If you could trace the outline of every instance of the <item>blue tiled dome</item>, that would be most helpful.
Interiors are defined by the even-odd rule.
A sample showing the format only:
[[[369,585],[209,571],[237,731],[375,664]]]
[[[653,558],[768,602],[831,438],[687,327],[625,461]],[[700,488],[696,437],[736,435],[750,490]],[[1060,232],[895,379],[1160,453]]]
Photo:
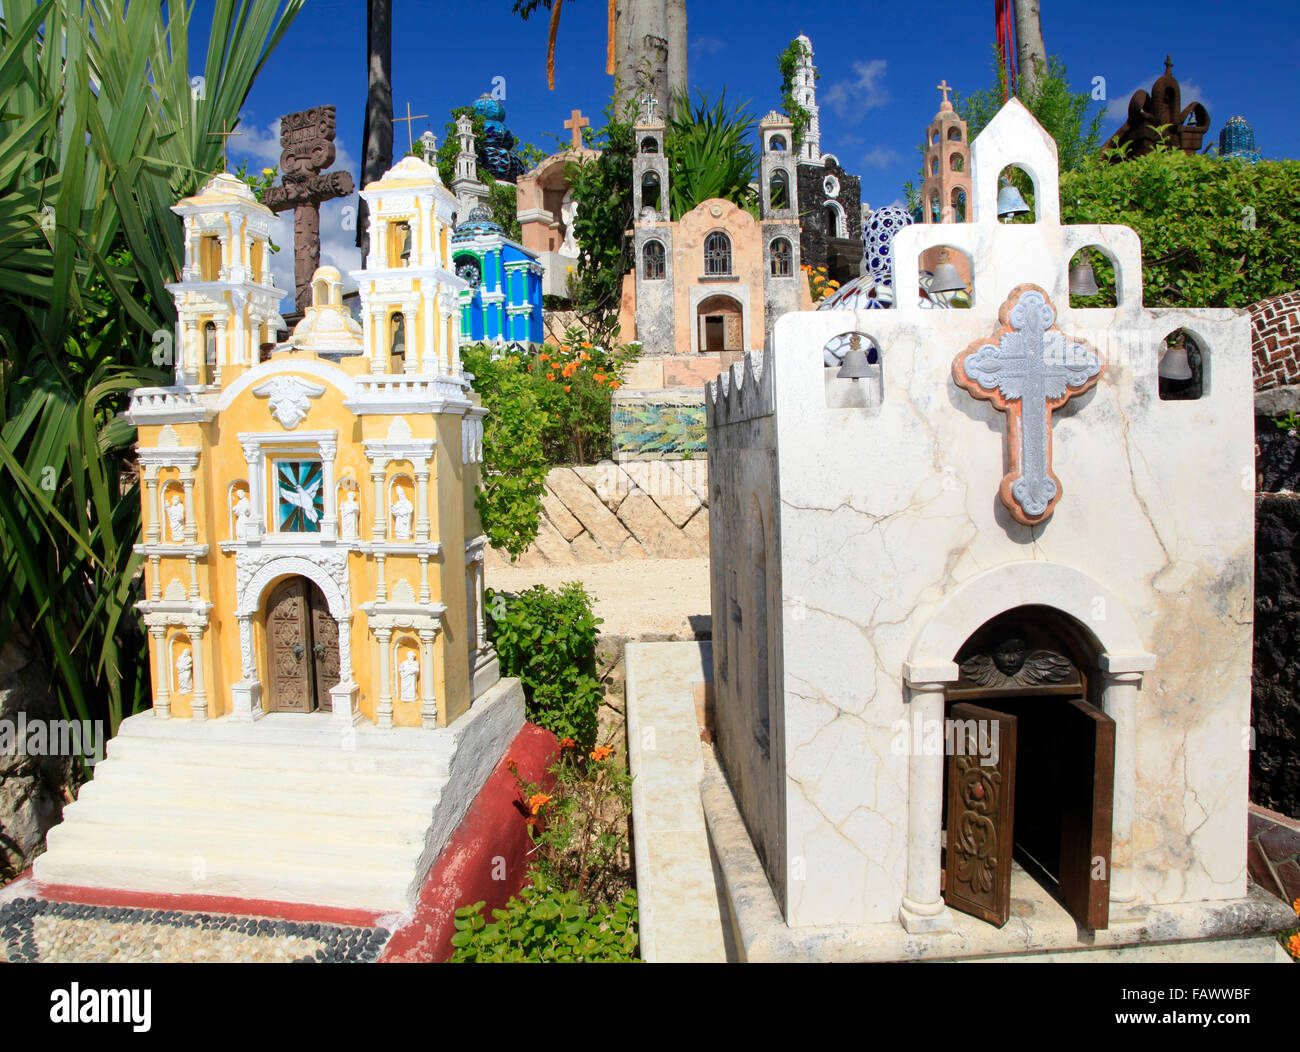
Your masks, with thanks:
[[[467,219],[456,226],[452,242],[471,240],[477,236],[485,234],[504,234],[502,227],[494,221],[489,210],[485,206],[479,205],[472,209]]]
[[[1240,158],[1254,163],[1260,158],[1251,126],[1241,115],[1230,118],[1221,130],[1219,140],[1219,155],[1225,158]]]
[[[485,94],[473,103],[473,111],[488,121],[504,122],[506,111],[504,106],[500,101]]]

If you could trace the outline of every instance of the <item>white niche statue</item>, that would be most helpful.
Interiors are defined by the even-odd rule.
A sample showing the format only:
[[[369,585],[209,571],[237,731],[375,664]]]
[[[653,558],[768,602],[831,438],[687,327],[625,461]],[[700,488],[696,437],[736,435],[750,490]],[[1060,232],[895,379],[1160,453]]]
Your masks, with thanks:
[[[233,505],[234,526],[233,531],[235,540],[247,540],[248,526],[251,515],[251,502],[247,490],[241,490],[236,493],[236,499]]]
[[[419,662],[413,653],[408,651],[406,658],[398,665],[399,689],[399,697],[402,702],[417,701],[417,683],[419,672]]]
[[[185,520],[185,509],[180,496],[173,493],[170,503],[166,509],[166,514],[168,521],[170,538],[174,543],[183,540]]]
[[[356,491],[349,489],[346,493],[345,500],[339,509],[340,521],[340,536],[343,541],[356,541],[359,536],[360,505],[358,500]]]
[[[397,487],[396,491],[397,497],[392,506],[392,511],[394,519],[394,539],[400,541],[408,541],[412,539],[412,520],[415,508],[413,504],[406,495],[406,491],[401,487]]]
[[[185,648],[179,654],[176,660],[176,676],[177,692],[181,694],[191,693],[193,687],[192,675],[193,671],[193,661],[190,648]]]

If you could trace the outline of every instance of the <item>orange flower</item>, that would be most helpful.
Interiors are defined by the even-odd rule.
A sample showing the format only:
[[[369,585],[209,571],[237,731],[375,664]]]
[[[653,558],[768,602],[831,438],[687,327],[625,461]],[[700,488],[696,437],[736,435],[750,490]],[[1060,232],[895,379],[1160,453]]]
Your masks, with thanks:
[[[592,343],[588,341],[582,341],[581,346],[588,349],[592,348]]]
[[[564,391],[567,393],[571,391],[571,386],[569,385],[564,385]]]
[[[1287,944],[1287,951],[1295,958],[1300,959],[1300,933],[1290,935]]]
[[[542,808],[553,799],[550,795],[539,793],[531,796],[527,801],[531,815],[537,815]]]
[[[585,353],[580,355],[581,360],[585,362],[590,360],[590,355]]]
[[[595,381],[599,384],[605,384],[607,377],[602,374],[598,373],[594,375]]]
[[[512,757],[508,757],[506,760],[506,766],[510,771],[515,772],[517,769],[517,761]]]
[[[550,381],[554,381],[556,377],[554,373],[548,373],[546,378]]]
[[[1293,910],[1300,916],[1300,898],[1297,898],[1292,904]]]
[[[598,746],[591,754],[591,759],[601,762],[607,759],[612,752],[612,748],[608,746]]]
[[[569,749],[574,748],[576,744],[575,740],[569,737],[564,737],[559,744],[561,749]]]
[[[609,385],[611,389],[617,389],[622,385],[617,381],[610,381]]]
[[[537,356],[537,360],[544,362],[550,360],[550,356],[546,353],[542,353]]]
[[[570,351],[570,347],[567,345],[562,345],[560,349],[563,352],[567,353]]]

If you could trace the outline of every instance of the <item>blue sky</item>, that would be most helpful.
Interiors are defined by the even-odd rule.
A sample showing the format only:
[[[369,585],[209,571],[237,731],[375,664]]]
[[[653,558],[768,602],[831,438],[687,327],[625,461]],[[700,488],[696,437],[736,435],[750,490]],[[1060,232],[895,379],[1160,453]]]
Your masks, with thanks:
[[[778,53],[800,32],[811,37],[820,74],[822,147],[862,177],[863,199],[873,205],[893,203],[919,168],[917,147],[940,99],[934,87],[942,78],[963,93],[988,85],[994,29],[993,0],[926,0],[888,5],[823,0],[815,5],[756,0],[745,4],[688,0],[690,87],[746,104],[756,118],[779,105]],[[1133,90],[1150,87],[1170,53],[1185,103],[1201,100],[1211,114],[1210,143],[1229,116],[1242,114],[1252,123],[1262,154],[1273,159],[1300,157],[1294,99],[1300,80],[1300,5],[1293,0],[1241,0],[1228,4],[1189,0],[1175,4],[1131,0],[1041,0],[1046,50],[1063,58],[1076,91],[1104,77],[1108,108],[1103,137],[1118,128]],[[395,110],[431,115],[414,123],[414,136],[430,126],[441,142],[449,108],[470,102],[504,76],[508,127],[521,139],[551,151],[569,137],[562,124],[574,107],[598,121],[613,84],[605,72],[605,0],[569,0],[564,4],[556,54],[556,88],[548,92],[545,81],[546,13],[540,12],[525,23],[511,12],[511,0],[450,3],[439,0],[394,0],[393,65]],[[242,136],[230,139],[232,165],[246,158],[253,167],[279,163],[274,127],[280,114],[331,102],[337,107],[339,164],[358,174],[366,90],[365,0],[309,0],[243,108]],[[358,265],[340,201],[322,210],[323,259],[347,270]],[[213,0],[198,0],[193,37],[205,40]],[[398,125],[396,155],[405,152],[405,125]]]

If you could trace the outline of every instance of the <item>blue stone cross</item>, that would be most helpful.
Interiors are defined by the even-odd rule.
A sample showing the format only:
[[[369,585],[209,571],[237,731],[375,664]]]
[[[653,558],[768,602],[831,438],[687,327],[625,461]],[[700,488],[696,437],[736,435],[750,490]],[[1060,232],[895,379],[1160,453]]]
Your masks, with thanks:
[[[1055,325],[1056,311],[1041,288],[1025,284],[1014,289],[1000,311],[1002,327],[994,333],[994,342],[975,342],[953,362],[954,381],[974,396],[988,400],[1008,414],[1008,439],[1011,467],[1000,490],[1004,504],[1017,520],[1030,526],[1046,519],[1062,492],[1051,466],[1051,412],[1094,385],[1106,366],[1103,357],[1085,342],[1070,338]]]

